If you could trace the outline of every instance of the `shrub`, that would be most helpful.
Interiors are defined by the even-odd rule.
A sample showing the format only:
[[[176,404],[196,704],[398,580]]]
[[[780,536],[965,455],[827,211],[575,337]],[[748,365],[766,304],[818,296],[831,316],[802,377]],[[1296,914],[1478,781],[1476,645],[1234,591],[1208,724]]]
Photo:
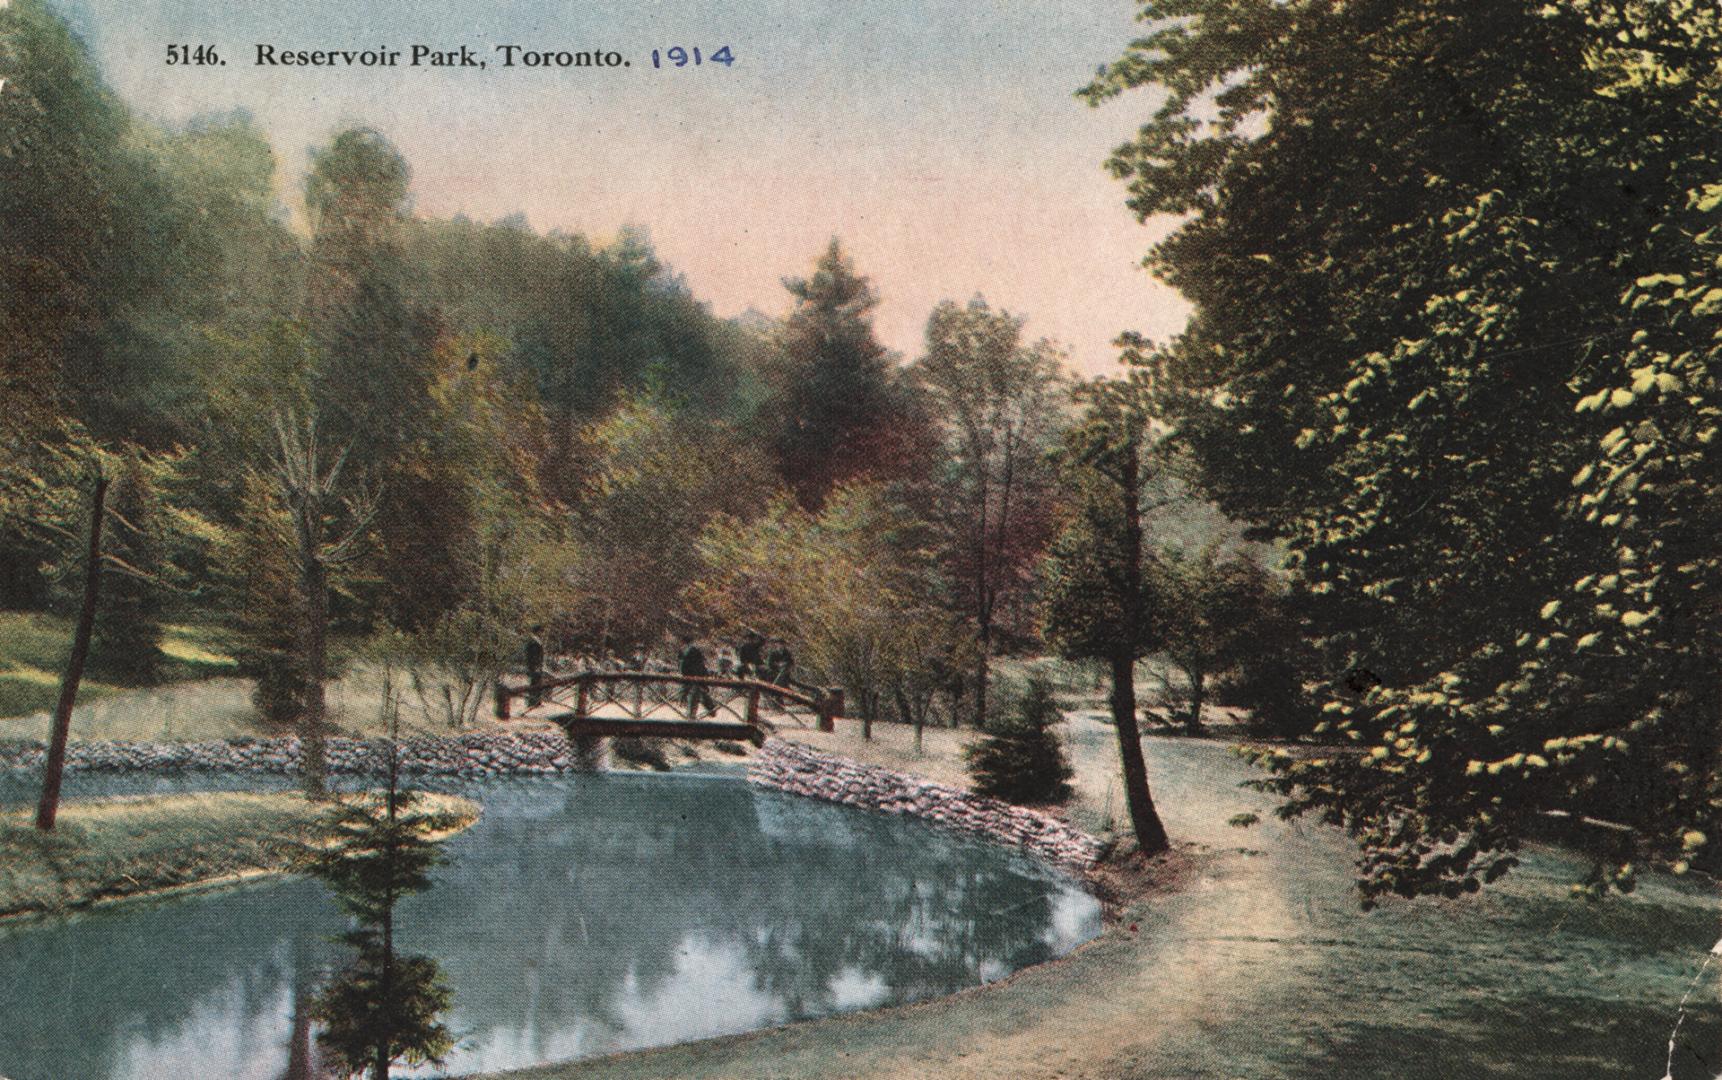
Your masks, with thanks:
[[[1065,802],[1072,794],[1068,781],[1073,774],[1053,726],[1063,719],[1048,682],[1038,677],[1029,679],[1025,692],[1012,709],[994,718],[985,736],[965,752],[975,792],[1017,803]]]

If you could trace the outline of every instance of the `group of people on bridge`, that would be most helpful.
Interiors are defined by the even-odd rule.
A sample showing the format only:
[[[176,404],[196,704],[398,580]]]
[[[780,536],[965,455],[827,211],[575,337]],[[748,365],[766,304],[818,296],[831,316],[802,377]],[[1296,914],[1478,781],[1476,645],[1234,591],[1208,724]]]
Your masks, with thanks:
[[[791,686],[795,658],[782,638],[768,639],[750,628],[734,647],[719,647],[716,675],[721,678],[756,679],[787,688]],[[683,635],[679,662],[679,675],[709,678],[712,674],[705,651],[692,635]],[[690,683],[683,690],[684,705],[691,717],[702,706],[710,713],[717,710],[707,685]]]
[[[760,680],[784,688],[799,686],[793,679],[796,658],[783,637],[767,637],[749,628],[736,643],[718,645],[715,672],[705,648],[691,635],[683,635],[678,660],[673,664],[637,648],[626,660],[609,648],[601,658],[589,654],[554,659],[557,674],[575,674],[591,672],[654,672],[694,677],[712,677]],[[528,681],[528,707],[542,703],[542,685],[547,681],[546,654],[542,626],[532,627],[523,650]],[[704,706],[708,712],[715,710],[708,687],[691,683],[683,689],[684,704],[692,715],[696,707]]]

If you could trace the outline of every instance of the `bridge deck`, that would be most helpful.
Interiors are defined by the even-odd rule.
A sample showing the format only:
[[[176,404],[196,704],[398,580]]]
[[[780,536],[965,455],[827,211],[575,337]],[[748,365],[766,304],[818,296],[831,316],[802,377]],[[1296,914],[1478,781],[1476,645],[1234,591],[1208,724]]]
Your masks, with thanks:
[[[580,717],[570,711],[544,717],[563,728],[570,739],[584,737],[652,737],[700,740],[744,741],[762,745],[766,736],[762,728],[748,724],[713,720],[659,719],[645,719],[591,715]]]

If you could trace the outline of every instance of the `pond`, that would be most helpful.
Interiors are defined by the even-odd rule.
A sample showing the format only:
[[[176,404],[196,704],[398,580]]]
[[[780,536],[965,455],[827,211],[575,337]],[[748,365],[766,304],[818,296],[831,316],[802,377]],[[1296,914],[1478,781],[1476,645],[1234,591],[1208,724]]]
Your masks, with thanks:
[[[914,820],[872,814],[755,788],[732,776],[609,774],[450,786],[484,802],[482,821],[446,845],[453,862],[436,872],[434,888],[401,904],[399,946],[439,959],[456,995],[447,1021],[462,1041],[439,1075],[517,1067],[743,1031],[803,1018],[947,994],[1060,955],[1099,932],[1098,904],[1069,880],[1001,848],[957,838]],[[14,1080],[95,1080],[168,1076],[276,1080],[301,1065],[310,1032],[302,1009],[319,975],[343,955],[328,939],[345,927],[320,883],[283,879],[219,893],[117,906],[74,918],[0,928],[0,1073]],[[208,783],[73,776],[73,794],[126,793]],[[0,786],[0,799],[27,794]]]

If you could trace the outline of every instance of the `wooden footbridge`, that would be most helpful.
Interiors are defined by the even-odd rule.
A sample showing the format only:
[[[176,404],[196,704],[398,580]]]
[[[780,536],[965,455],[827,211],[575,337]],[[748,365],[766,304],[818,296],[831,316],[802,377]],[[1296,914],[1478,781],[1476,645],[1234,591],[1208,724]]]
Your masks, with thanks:
[[[681,739],[749,741],[760,746],[779,724],[813,725],[828,732],[843,708],[843,693],[800,686],[782,686],[754,679],[686,676],[671,673],[589,671],[527,683],[497,683],[496,712],[499,719],[542,719],[560,725],[571,740],[607,736],[658,737]]]

